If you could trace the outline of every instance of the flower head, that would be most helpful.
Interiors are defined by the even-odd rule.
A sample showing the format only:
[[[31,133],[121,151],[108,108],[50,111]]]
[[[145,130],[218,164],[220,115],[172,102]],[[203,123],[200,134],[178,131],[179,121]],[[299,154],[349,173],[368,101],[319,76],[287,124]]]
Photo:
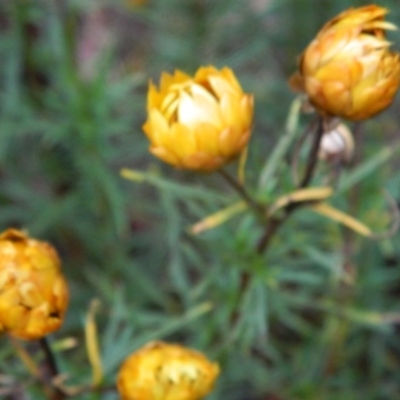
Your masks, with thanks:
[[[38,241],[27,236],[24,232],[14,229],[9,229],[0,235],[0,330],[22,339],[38,339],[59,328],[63,320],[68,301],[68,290],[66,282],[60,270],[60,260],[54,248],[47,243]]]
[[[337,116],[353,120],[360,120],[368,118],[382,111],[391,104],[400,84],[400,54],[389,51],[390,44],[385,37],[385,30],[396,29],[395,25],[383,20],[389,10],[373,5],[348,9],[325,24],[316,37],[305,50],[300,59],[299,70],[291,79],[291,86],[295,89],[304,91],[313,105],[320,113],[330,116]]]
[[[211,362],[200,352],[174,344],[169,344],[162,342],[153,342],[148,344],[129,356],[123,364],[119,372],[117,385],[122,400],[198,400],[204,397],[212,390],[215,380],[219,373],[219,368],[217,364]]]
[[[148,118],[143,128],[151,143],[150,150],[154,155],[166,162],[180,168],[190,169],[200,171],[214,171],[237,156],[245,147],[250,137],[253,111],[253,96],[244,93],[231,69],[226,67],[220,70],[210,66],[199,68],[193,78],[180,71],[175,71],[174,75],[162,74],[159,90],[154,84],[150,82],[147,102]]]

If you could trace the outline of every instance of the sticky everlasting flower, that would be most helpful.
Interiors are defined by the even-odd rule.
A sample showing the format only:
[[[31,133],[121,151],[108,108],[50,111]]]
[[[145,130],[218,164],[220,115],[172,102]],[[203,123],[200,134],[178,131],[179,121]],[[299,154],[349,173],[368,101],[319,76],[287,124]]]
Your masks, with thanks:
[[[215,380],[219,373],[218,365],[209,361],[204,355],[197,351],[174,344],[169,344],[162,342],[152,342],[138,350],[126,359],[119,372],[117,385],[122,400],[198,400],[204,397],[212,390]]]
[[[200,171],[214,171],[237,156],[246,146],[250,137],[253,111],[253,96],[244,93],[232,71],[226,67],[220,70],[210,66],[199,68],[193,78],[180,71],[175,71],[174,75],[162,74],[159,90],[154,84],[150,82],[147,102],[148,118],[143,128],[151,143],[150,150],[153,154],[168,163],[180,168],[190,169]]]
[[[60,270],[60,261],[54,248],[47,243],[38,241],[27,236],[24,232],[14,229],[10,229],[0,234],[0,330],[22,339],[38,339],[59,328],[63,320],[68,301],[68,290],[66,282]]]
[[[368,118],[380,112],[390,105],[396,93],[400,83],[400,61],[399,54],[389,51],[390,44],[385,38],[385,30],[396,29],[394,25],[383,20],[388,11],[384,8],[374,5],[370,5],[345,11],[327,23],[307,48],[301,57],[299,65],[299,70],[291,79],[291,86],[295,89],[303,91],[308,95],[309,100],[320,113],[331,116],[338,116],[352,120],[360,120]]]

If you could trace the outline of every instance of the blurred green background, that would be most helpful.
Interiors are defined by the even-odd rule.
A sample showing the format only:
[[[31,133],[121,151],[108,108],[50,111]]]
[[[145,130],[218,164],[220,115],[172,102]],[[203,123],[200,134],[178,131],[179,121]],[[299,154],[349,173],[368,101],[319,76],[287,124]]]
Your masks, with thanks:
[[[108,0],[5,0],[0,5],[0,228],[26,228],[32,236],[52,242],[59,250],[71,291],[71,302],[64,326],[51,338],[61,370],[68,374],[67,385],[90,383],[91,373],[83,338],[84,319],[92,298],[102,301],[97,315],[105,375],[104,388],[113,387],[120,362],[137,347],[153,339],[171,340],[199,349],[221,364],[222,373],[210,399],[241,400],[394,400],[400,397],[400,234],[378,241],[366,239],[308,211],[300,210],[277,234],[266,256],[255,255],[254,248],[262,230],[252,214],[243,213],[222,226],[196,236],[187,232],[190,225],[239,199],[217,174],[201,175],[172,169],[147,153],[148,142],[140,127],[146,119],[146,93],[149,78],[157,82],[161,72],[178,68],[192,74],[200,65],[228,66],[235,71],[244,89],[256,96],[255,122],[246,169],[247,184],[251,193],[267,200],[292,191],[288,165],[284,162],[267,188],[257,186],[260,174],[279,138],[283,135],[289,107],[294,97],[286,82],[295,69],[297,57],[325,22],[347,7],[369,4],[363,1],[325,0]],[[396,101],[388,111],[356,127],[356,161],[343,173],[333,203],[379,232],[391,225],[383,188],[400,201],[399,125],[400,102]],[[28,374],[6,337],[0,337],[0,372],[5,386],[17,386],[27,396],[9,399],[43,399],[41,389],[27,379]],[[120,169],[126,167],[145,172],[145,182],[131,182],[121,178]],[[400,25],[400,9],[396,0],[379,2],[392,10],[387,19]],[[80,394],[79,399],[117,399],[113,388],[97,394]],[[245,294],[239,299],[241,273],[247,270],[252,278]],[[62,345],[64,338],[75,338],[76,345],[66,350]],[[399,32],[389,33],[395,48],[400,49]],[[306,115],[300,119],[299,130],[310,121]]]

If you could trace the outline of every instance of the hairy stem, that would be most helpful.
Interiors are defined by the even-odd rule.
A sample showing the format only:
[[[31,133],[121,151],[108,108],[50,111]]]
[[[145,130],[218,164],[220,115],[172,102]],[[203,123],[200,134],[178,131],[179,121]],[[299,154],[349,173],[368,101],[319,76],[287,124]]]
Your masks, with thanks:
[[[241,196],[254,211],[258,214],[264,215],[265,210],[263,206],[259,203],[249,194],[244,186],[237,180],[228,173],[225,169],[222,168],[218,170],[220,174],[237,193]]]
[[[308,159],[305,172],[303,178],[299,184],[299,188],[303,188],[307,187],[311,180],[313,176],[315,168],[317,164],[319,147],[320,147],[320,143],[324,132],[324,122],[322,117],[318,117],[317,128],[312,145]]]
[[[268,249],[271,240],[279,228],[289,217],[295,210],[307,203],[289,203],[283,210],[283,216],[276,218],[271,218],[268,223],[265,230],[256,247],[257,253],[262,254]],[[314,174],[317,163],[319,146],[324,132],[324,122],[322,117],[318,117],[317,126],[312,145],[303,177],[297,187],[299,189],[307,187],[311,181]]]
[[[256,246],[256,252],[261,255],[267,251],[274,236],[279,229],[286,221],[294,211],[305,204],[303,201],[298,203],[289,203],[282,211],[282,215],[278,217],[271,217],[268,221],[263,234]],[[314,174],[317,163],[319,146],[324,132],[324,122],[322,117],[318,117],[317,125],[304,174],[300,182],[297,186],[298,189],[307,187],[311,181]],[[241,299],[248,287],[251,280],[251,274],[248,270],[241,273],[241,282],[239,290],[239,299]],[[232,322],[235,323],[238,318],[238,312],[236,311],[232,313]],[[247,192],[243,193],[247,196]]]
[[[260,255],[267,251],[274,236],[279,229],[296,209],[307,203],[301,202],[296,203],[289,203],[283,208],[282,213],[279,217],[272,217],[268,219],[264,232],[256,246],[256,252]],[[324,121],[322,117],[318,117],[312,144],[303,177],[297,185],[298,189],[307,187],[311,181],[314,174],[318,159],[318,152],[320,144],[324,131]],[[264,207],[255,200],[239,182],[235,179],[224,169],[220,169],[219,172],[223,177],[256,212],[265,220],[267,216]],[[239,305],[251,281],[251,272],[247,271],[241,271],[240,284],[238,296],[238,305]],[[234,327],[237,323],[239,318],[239,312],[237,307],[231,314],[231,323]]]
[[[46,382],[50,381],[50,387],[53,384],[52,379],[59,375],[58,367],[53,353],[46,337],[39,339],[39,344],[44,354],[44,363],[46,370],[45,374],[49,376],[45,379]],[[51,390],[50,400],[63,400],[66,398],[66,394],[61,391],[60,389],[52,387]]]

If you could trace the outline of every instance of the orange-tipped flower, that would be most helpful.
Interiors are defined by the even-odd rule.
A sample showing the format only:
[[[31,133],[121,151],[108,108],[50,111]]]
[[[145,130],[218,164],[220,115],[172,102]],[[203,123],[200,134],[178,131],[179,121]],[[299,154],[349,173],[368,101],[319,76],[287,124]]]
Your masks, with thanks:
[[[325,25],[307,48],[301,57],[298,71],[291,79],[291,86],[295,89],[306,92],[310,101],[318,111],[325,115],[338,116],[352,120],[361,120],[371,117],[383,110],[390,105],[396,93],[400,83],[400,61],[399,54],[389,51],[390,44],[385,37],[385,31],[397,28],[392,24],[383,20],[388,11],[384,8],[373,5],[355,8],[351,8],[334,18]]]
[[[211,362],[200,352],[174,344],[169,344],[162,342],[153,342],[148,344],[129,356],[123,364],[119,372],[117,385],[122,400],[199,400],[210,392],[219,373],[219,368],[217,364]]]
[[[175,71],[174,76],[163,72],[159,90],[150,82],[147,102],[148,118],[143,128],[151,143],[150,150],[153,154],[168,163],[180,168],[190,169],[200,171],[214,171],[237,156],[245,147],[250,137],[253,111],[253,96],[243,92],[241,87],[231,69],[226,67],[220,70],[210,66],[199,68],[193,78],[180,71]]]
[[[54,248],[47,243],[38,241],[27,236],[24,232],[14,229],[10,229],[0,234],[0,330],[22,339],[38,339],[59,328],[63,320],[68,301],[68,288],[60,269],[60,260]]]

